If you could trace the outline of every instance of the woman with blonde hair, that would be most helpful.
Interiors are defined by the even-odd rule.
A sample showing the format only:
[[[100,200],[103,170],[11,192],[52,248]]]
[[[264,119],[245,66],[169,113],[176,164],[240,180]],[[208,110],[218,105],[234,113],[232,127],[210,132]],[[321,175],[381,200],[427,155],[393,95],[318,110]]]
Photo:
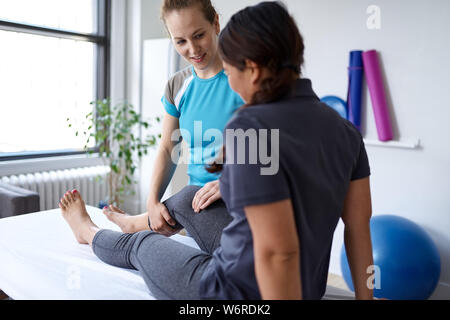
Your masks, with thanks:
[[[151,229],[169,237],[178,232],[190,222],[182,218],[174,219],[173,212],[176,208],[179,215],[202,211],[215,221],[196,221],[195,224],[218,225],[221,231],[231,219],[221,198],[218,179],[220,175],[207,172],[205,167],[213,161],[222,146],[221,141],[204,141],[203,133],[213,129],[220,134],[233,114],[243,103],[242,99],[230,88],[218,50],[218,37],[220,30],[219,17],[210,0],[164,0],[161,9],[161,17],[177,51],[191,66],[177,73],[168,81],[162,101],[165,111],[162,128],[162,137],[153,171],[147,202],[147,212],[137,216],[128,215],[113,205],[105,208],[103,212],[127,234]],[[173,158],[177,141],[171,140],[175,131],[181,132],[182,137],[189,147],[189,163],[188,167],[189,185],[173,197],[161,204],[161,199],[175,171],[177,164]],[[188,234],[195,238],[198,232],[193,230]],[[220,234],[216,238],[217,244],[220,238]]]

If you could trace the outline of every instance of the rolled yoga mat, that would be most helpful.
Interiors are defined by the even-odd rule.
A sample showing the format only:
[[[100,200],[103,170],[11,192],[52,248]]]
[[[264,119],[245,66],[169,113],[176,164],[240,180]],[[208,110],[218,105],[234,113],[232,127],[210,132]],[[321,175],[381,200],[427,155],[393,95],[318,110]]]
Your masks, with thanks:
[[[378,51],[373,50],[362,53],[362,55],[366,79],[371,98],[378,135],[380,141],[389,141],[393,139],[393,133],[389,113],[383,80],[377,52]]]
[[[361,117],[362,95],[362,89],[364,73],[362,55],[363,51],[350,51],[349,76],[349,82],[347,98],[348,112],[348,120],[361,132]]]

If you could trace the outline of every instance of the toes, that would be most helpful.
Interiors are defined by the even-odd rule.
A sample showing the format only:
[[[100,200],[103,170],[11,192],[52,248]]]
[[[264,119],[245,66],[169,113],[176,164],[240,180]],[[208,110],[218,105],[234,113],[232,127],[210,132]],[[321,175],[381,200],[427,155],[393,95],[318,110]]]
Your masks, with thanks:
[[[125,212],[118,208],[113,205],[110,205],[111,212],[112,211],[113,211],[123,214],[125,214]]]
[[[104,213],[108,220],[112,221],[114,223],[118,224],[122,215],[121,213],[114,211],[113,211],[112,207],[114,206],[110,205],[107,207],[103,208],[102,212]]]
[[[61,197],[60,204],[62,204],[64,208],[64,209],[68,207],[69,204],[66,198],[64,196],[62,199]]]
[[[79,191],[75,189],[73,190],[72,190],[71,194],[74,200],[81,199],[81,196],[79,192],[77,192]]]
[[[107,207],[109,206],[107,206],[103,208],[102,212],[106,215],[108,219],[112,219],[113,213],[110,208],[112,206]]]
[[[62,202],[62,198],[59,203],[59,207],[63,210],[67,209],[66,208],[64,204]]]
[[[68,203],[70,203],[74,201],[74,200],[70,191],[67,191],[64,196],[64,197]]]

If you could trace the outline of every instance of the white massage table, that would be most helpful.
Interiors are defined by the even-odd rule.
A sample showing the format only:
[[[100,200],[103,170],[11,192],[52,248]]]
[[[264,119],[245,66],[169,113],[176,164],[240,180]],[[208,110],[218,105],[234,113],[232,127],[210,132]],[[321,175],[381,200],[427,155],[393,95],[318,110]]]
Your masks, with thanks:
[[[145,283],[137,271],[118,268],[105,264],[94,255],[90,246],[79,244],[75,239],[70,228],[61,215],[60,209],[0,219],[0,290],[15,300],[154,300]],[[121,231],[118,227],[109,221],[103,214],[100,209],[88,206],[87,209],[94,223],[100,227]],[[353,299],[349,292],[328,286],[326,299]],[[198,247],[192,238],[175,234],[174,239],[196,248]]]

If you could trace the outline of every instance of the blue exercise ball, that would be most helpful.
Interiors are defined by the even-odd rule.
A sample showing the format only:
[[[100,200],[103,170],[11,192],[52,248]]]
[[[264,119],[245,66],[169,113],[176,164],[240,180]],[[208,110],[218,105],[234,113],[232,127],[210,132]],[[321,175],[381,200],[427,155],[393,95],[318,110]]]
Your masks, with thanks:
[[[374,297],[396,300],[424,300],[429,298],[436,288],[440,275],[440,256],[436,246],[428,234],[417,224],[407,219],[391,215],[381,215],[372,218],[370,224],[374,264],[375,268],[368,275],[368,279],[374,279]],[[350,289],[354,291],[352,280],[345,249],[343,244],[341,252],[341,267],[344,279]]]
[[[322,102],[326,104],[337,112],[338,112],[341,117],[345,119],[348,119],[348,106],[346,102],[340,98],[336,96],[326,96],[321,99],[321,103]]]

